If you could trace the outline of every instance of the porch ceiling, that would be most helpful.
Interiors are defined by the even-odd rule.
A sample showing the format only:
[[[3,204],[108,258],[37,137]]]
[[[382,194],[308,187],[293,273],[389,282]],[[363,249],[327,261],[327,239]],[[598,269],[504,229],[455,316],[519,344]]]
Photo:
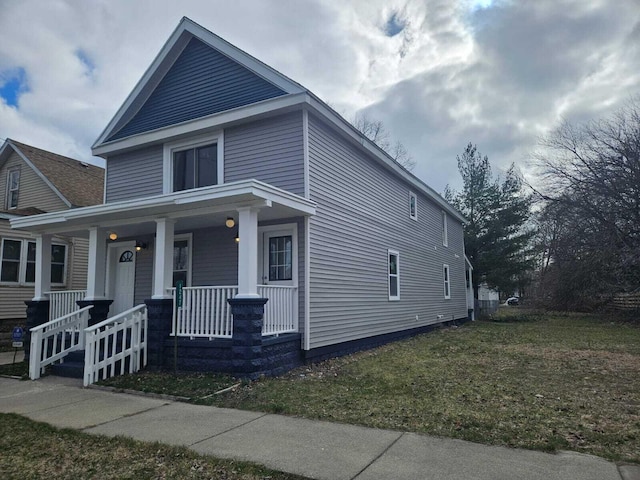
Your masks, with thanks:
[[[315,215],[315,203],[307,199],[256,180],[249,180],[162,195],[44,214],[11,219],[11,228],[17,228],[35,233],[61,234],[80,237],[87,237],[89,228],[98,226],[113,229],[121,238],[155,233],[156,227],[155,218],[171,218],[176,220],[175,231],[190,230],[212,226],[222,226],[227,216],[232,216],[238,221],[237,209],[244,207],[260,207],[259,221],[271,220],[311,215]]]

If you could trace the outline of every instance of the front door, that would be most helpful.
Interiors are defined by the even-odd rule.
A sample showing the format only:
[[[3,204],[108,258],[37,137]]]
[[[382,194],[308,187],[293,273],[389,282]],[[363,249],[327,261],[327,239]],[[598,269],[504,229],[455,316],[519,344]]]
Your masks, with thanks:
[[[115,247],[113,253],[114,264],[113,295],[113,303],[110,308],[109,316],[114,316],[133,307],[134,303],[135,265],[135,247],[129,246],[123,246],[119,247]]]
[[[262,235],[262,275],[259,283],[267,285],[274,285],[291,286],[295,284],[296,273],[296,253],[294,232],[288,229],[286,230],[276,230],[264,231]]]

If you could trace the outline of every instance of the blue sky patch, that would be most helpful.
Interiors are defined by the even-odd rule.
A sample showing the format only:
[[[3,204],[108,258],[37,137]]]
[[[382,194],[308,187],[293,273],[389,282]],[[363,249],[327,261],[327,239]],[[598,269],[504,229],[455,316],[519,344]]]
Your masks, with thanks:
[[[394,12],[387,21],[384,26],[384,31],[387,37],[392,37],[398,34],[403,31],[406,25],[405,20],[401,19],[398,12]]]
[[[87,53],[81,49],[76,50],[76,55],[85,68],[88,75],[91,75],[95,69],[95,65]]]
[[[0,97],[5,101],[7,105],[17,108],[18,100],[20,95],[28,90],[28,87],[26,79],[26,73],[24,68],[20,67],[15,69],[0,72]]]

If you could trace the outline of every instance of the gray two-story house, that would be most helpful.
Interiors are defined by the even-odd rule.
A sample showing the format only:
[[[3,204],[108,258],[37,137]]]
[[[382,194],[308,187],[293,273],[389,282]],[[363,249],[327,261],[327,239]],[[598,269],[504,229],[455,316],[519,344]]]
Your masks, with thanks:
[[[172,336],[179,336],[179,367],[231,370],[206,357],[224,358],[215,348],[228,346],[234,333],[228,298],[267,298],[262,327],[265,344],[288,341],[291,364],[353,350],[426,330],[435,325],[468,317],[466,267],[463,239],[463,217],[431,188],[402,167],[307,89],[185,17],[94,145],[92,153],[106,160],[105,204],[16,220],[11,225],[33,231],[46,247],[50,235],[81,235],[89,239],[89,277],[85,302],[110,302],[109,317],[143,304],[171,303],[173,325],[163,333],[165,366],[170,364]],[[179,310],[174,303],[178,281],[183,285]],[[36,297],[50,287],[40,277]]]

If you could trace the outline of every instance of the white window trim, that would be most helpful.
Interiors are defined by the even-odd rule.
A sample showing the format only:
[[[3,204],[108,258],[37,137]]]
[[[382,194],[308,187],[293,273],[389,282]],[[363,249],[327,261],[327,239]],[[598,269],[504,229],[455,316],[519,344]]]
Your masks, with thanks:
[[[163,193],[168,194],[173,193],[173,156],[174,152],[191,148],[195,148],[215,143],[217,144],[217,170],[218,184],[224,184],[224,139],[223,130],[213,132],[180,140],[175,142],[167,143],[163,145]]]
[[[6,281],[1,281],[0,285],[11,286],[34,286],[36,282],[26,282],[26,275],[27,265],[28,243],[36,243],[36,240],[32,238],[26,239],[3,237],[0,241],[0,274],[1,272],[3,255],[4,253],[4,242],[7,240],[12,241],[21,242],[20,253],[20,259],[18,273],[18,282]],[[51,282],[51,286],[66,286],[67,282],[69,263],[69,245],[66,243],[58,241],[52,243],[52,245],[65,246],[65,253],[63,275],[64,282],[60,283]]]
[[[442,231],[442,242],[443,246],[447,247],[448,245],[448,222],[447,215],[445,211],[442,211],[441,227]]]
[[[11,193],[14,191],[18,192],[18,203],[19,201],[20,180],[21,174],[20,168],[13,167],[9,169],[7,173],[7,184],[5,204],[8,210],[18,209],[18,205],[17,201],[15,206],[12,206],[10,201],[11,197]],[[18,185],[17,189],[13,190],[11,188],[11,175],[17,172],[18,178]]]
[[[451,275],[450,268],[448,264],[443,264],[443,291],[445,299],[451,299]]]
[[[298,287],[298,227],[297,223],[288,223],[284,224],[278,224],[258,227],[258,263],[257,282],[259,286],[264,284],[263,274],[264,273],[264,234],[266,233],[283,231],[281,232],[285,235],[290,234],[292,237],[292,277],[291,281],[293,286]]]
[[[389,249],[387,251],[387,260],[386,264],[388,285],[387,286],[388,297],[389,301],[396,301],[400,300],[400,269],[399,265],[400,263],[399,259],[400,255],[398,251]],[[397,279],[397,295],[392,297],[391,292],[391,281],[392,275],[389,271],[389,258],[390,254],[396,256],[396,269],[397,273],[394,275]]]
[[[418,220],[418,202],[417,195],[414,193],[410,191],[409,194],[409,214],[410,218],[416,221]],[[411,211],[411,210],[412,200],[414,204],[414,210],[413,215]]]

